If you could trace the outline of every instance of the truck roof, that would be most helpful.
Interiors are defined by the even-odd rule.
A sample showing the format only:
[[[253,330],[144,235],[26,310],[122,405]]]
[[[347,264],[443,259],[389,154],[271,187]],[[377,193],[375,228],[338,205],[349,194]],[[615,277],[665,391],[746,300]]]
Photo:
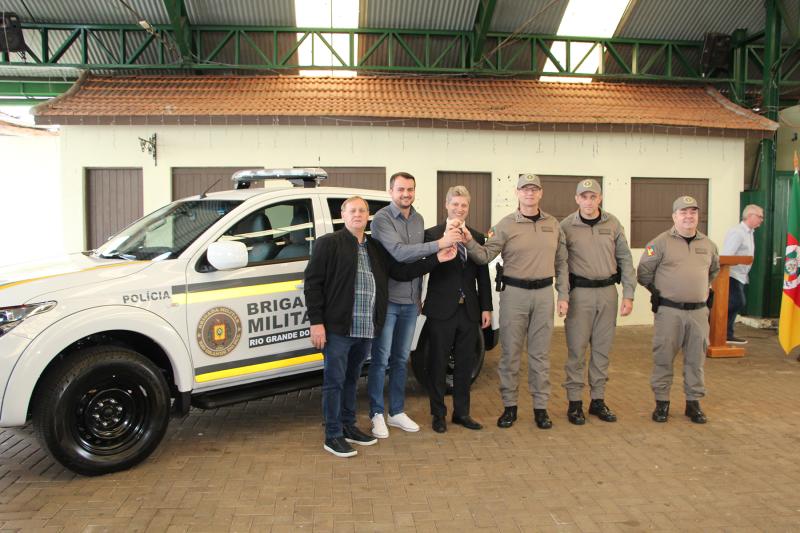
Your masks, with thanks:
[[[366,189],[332,187],[316,188],[302,188],[289,186],[283,187],[273,187],[266,188],[236,189],[210,193],[206,195],[206,198],[216,200],[227,200],[244,201],[264,195],[268,195],[276,192],[297,191],[303,196],[322,193],[347,196],[378,197],[390,199],[388,192]],[[183,198],[180,201],[196,200],[200,199],[200,195],[196,195]]]

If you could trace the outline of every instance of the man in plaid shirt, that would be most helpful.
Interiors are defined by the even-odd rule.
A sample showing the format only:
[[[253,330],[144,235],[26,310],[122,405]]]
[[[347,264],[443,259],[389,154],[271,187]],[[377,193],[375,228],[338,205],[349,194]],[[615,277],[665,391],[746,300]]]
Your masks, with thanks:
[[[369,217],[368,203],[361,197],[351,197],[343,202],[341,210],[345,228],[317,239],[314,251],[305,271],[304,291],[311,325],[310,330],[312,344],[323,351],[324,367],[322,404],[325,423],[325,450],[339,457],[350,457],[357,454],[350,444],[371,445],[377,443],[377,439],[359,430],[355,423],[357,381],[364,361],[370,352],[373,337],[379,333],[385,321],[388,298],[388,279],[410,280],[430,272],[439,262],[454,259],[456,248],[450,247],[410,264],[399,263],[392,258],[378,241],[367,237],[365,230]]]

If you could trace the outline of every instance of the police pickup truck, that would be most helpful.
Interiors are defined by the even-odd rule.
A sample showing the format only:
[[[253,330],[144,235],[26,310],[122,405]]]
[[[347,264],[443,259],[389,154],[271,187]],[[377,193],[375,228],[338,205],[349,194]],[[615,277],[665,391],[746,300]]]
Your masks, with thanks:
[[[317,237],[341,228],[340,207],[343,199],[358,194],[367,200],[371,215],[389,203],[389,195],[376,191],[317,186],[327,176],[322,169],[258,170],[234,174],[235,190],[193,196],[169,204],[133,223],[95,251],[71,255],[47,264],[0,270],[0,427],[22,426],[31,420],[38,438],[60,464],[82,475],[98,475],[129,468],[147,458],[165,435],[170,414],[185,416],[190,407],[211,408],[320,384],[323,355],[311,345],[303,291],[303,272]],[[421,382],[427,353],[425,330],[419,325],[412,366]],[[479,336],[473,379],[479,374],[485,350],[495,345],[497,319],[494,325]],[[249,187],[252,182],[264,183],[264,187]]]

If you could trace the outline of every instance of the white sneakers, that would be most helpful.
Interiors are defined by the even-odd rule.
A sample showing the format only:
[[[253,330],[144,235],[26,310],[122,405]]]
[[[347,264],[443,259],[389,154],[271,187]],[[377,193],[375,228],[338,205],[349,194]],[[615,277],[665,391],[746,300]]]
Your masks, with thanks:
[[[418,432],[420,429],[419,425],[414,422],[410,417],[403,412],[396,415],[387,417],[387,424],[390,426],[399,428],[407,432]],[[387,431],[387,437],[388,435],[388,429]]]
[[[389,434],[387,426],[396,427],[407,432],[418,432],[420,428],[409,416],[404,413],[400,413],[396,415],[387,417],[386,422],[382,413],[377,413],[372,418],[372,435],[378,438],[388,438]]]
[[[371,418],[372,424],[372,435],[378,438],[388,438],[389,432],[387,427],[382,413],[377,413]]]

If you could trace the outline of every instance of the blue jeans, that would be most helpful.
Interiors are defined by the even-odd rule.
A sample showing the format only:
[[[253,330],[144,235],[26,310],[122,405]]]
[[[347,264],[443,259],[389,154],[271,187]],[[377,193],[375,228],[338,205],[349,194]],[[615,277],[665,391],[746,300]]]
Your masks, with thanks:
[[[384,326],[379,335],[373,343],[368,378],[368,389],[370,400],[370,418],[379,413],[384,413],[383,391],[387,365],[389,369],[389,415],[393,416],[404,412],[404,401],[408,359],[418,316],[418,308],[416,304],[397,304],[389,302]]]
[[[372,339],[359,338],[327,333],[327,342],[323,349],[324,361],[324,370],[322,392],[322,406],[325,425],[325,439],[343,436],[343,426],[354,426],[356,421],[356,406],[357,384],[363,364],[371,349]]]
[[[745,285],[732,277],[729,280],[728,322],[727,323],[727,338],[730,339],[734,336],[734,325],[737,314],[740,314],[744,309],[746,305]]]

